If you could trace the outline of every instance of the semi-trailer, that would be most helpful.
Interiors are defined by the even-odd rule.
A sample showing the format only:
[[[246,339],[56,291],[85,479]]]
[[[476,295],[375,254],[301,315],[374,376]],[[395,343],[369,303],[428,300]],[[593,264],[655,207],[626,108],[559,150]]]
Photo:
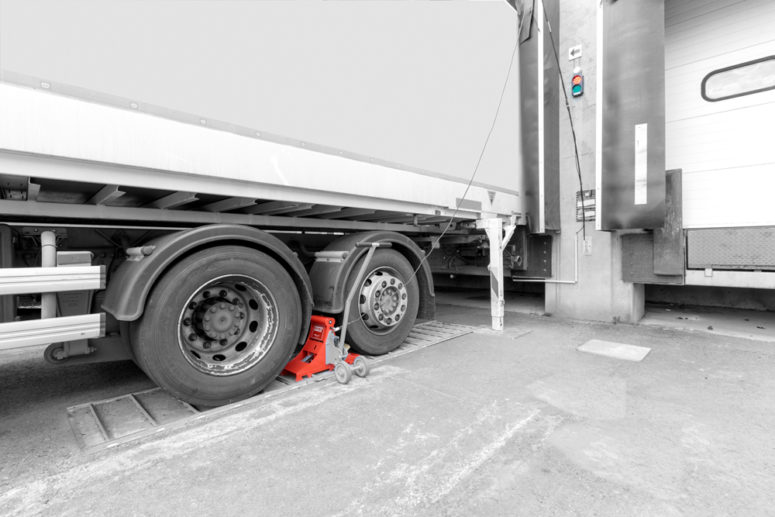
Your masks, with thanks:
[[[396,4],[273,2],[67,2],[3,2],[0,50],[0,350],[47,345],[44,357],[55,365],[132,359],[159,385],[181,399],[202,406],[216,406],[256,394],[276,377],[306,338],[312,313],[341,318],[347,293],[354,292],[347,332],[349,346],[363,354],[384,354],[401,345],[417,318],[432,318],[435,308],[433,272],[448,257],[458,258],[462,274],[486,274],[493,279],[493,325],[503,325],[503,280],[514,271],[528,271],[528,239],[523,214],[516,23],[507,4]],[[369,244],[380,243],[361,281],[354,285]],[[489,126],[492,140],[477,162]],[[292,131],[295,138],[279,137],[276,130]],[[495,123],[496,105],[504,107]]]

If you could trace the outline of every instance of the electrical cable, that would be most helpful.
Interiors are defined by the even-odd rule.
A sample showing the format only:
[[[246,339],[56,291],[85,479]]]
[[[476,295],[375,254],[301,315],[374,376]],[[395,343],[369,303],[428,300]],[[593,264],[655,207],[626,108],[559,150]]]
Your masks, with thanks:
[[[563,80],[563,75],[551,25],[547,14],[546,5],[542,3],[542,10],[546,23],[557,68],[560,85],[560,89],[563,93],[571,131],[574,149],[574,154],[576,169],[578,177],[582,212],[581,218],[583,239],[586,241],[586,214],[584,198],[584,193],[579,155],[575,127],[567,93]]]
[[[492,122],[483,144],[471,176],[461,197],[459,198],[454,210],[445,227],[432,244],[430,250],[421,260],[410,277],[405,283],[408,284],[413,280],[419,270],[427,260],[436,248],[438,244],[450,228],[460,208],[468,193],[477,174],[499,116],[500,112],[519,45],[519,36],[517,31],[515,41],[502,89]]]
[[[431,249],[421,260],[406,283],[410,283],[420,269],[436,248],[438,244],[450,228],[461,205],[465,199],[476,176],[498,118],[519,45],[519,26],[517,26],[517,34],[506,76],[492,123],[486,137],[474,169],[465,189],[444,229],[432,244]],[[548,31],[557,69],[560,88],[563,94],[569,121],[574,149],[574,158],[579,185],[581,206],[581,229],[584,241],[586,238],[586,211],[579,153],[575,126],[567,92],[563,80],[563,75],[556,44],[545,4],[542,0],[542,10]]]

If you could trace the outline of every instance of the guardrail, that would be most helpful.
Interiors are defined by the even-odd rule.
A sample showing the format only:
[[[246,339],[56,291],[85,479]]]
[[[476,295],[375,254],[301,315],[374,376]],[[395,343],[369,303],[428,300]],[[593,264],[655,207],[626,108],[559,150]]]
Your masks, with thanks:
[[[0,268],[0,296],[26,294],[41,294],[41,319],[34,319],[0,323],[0,351],[56,343],[60,343],[104,337],[106,315],[102,313],[75,315],[56,317],[56,292],[100,290],[106,288],[106,266],[76,265],[54,266],[57,257],[54,232],[44,232],[41,236],[43,267],[11,268]],[[83,262],[90,263],[90,257]]]

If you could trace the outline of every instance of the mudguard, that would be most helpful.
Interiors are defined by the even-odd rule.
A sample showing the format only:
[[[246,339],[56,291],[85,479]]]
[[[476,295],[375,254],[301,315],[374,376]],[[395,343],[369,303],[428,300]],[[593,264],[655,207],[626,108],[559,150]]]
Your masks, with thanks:
[[[413,241],[404,235],[387,231],[373,231],[347,235],[330,243],[323,251],[330,252],[344,251],[348,253],[342,261],[316,259],[311,269],[310,274],[314,296],[314,307],[316,311],[332,314],[338,314],[344,310],[346,282],[359,258],[367,253],[368,248],[356,247],[359,242],[369,243],[378,241],[391,243],[393,249],[405,256],[414,270],[420,266],[416,276],[418,282],[420,297],[420,303],[418,311],[418,319],[432,319],[435,315],[435,297],[431,270],[427,261],[423,261],[424,253]]]
[[[112,274],[109,280],[102,308],[120,321],[135,321],[142,316],[148,295],[158,279],[176,263],[188,255],[211,247],[223,245],[240,245],[266,253],[276,259],[290,274],[298,290],[302,306],[302,327],[299,338],[299,343],[303,343],[306,339],[313,304],[311,283],[304,267],[297,257],[282,241],[263,231],[247,226],[221,224],[204,226],[165,235],[147,242]]]

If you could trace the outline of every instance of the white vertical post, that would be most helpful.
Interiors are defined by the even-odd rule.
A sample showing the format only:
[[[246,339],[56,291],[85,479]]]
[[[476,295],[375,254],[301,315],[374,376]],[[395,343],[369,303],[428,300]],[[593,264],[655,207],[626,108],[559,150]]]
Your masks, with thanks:
[[[504,307],[505,305],[503,279],[504,275],[503,254],[503,220],[500,218],[490,218],[477,221],[477,227],[484,229],[488,237],[490,252],[490,262],[488,268],[490,276],[492,330],[503,330],[504,322]]]
[[[56,267],[56,234],[52,231],[45,231],[41,233],[41,267]],[[52,318],[56,317],[57,302],[56,293],[43,293],[41,296],[41,319]]]
[[[544,113],[545,93],[544,62],[544,31],[545,21],[543,0],[537,0],[535,4],[536,36],[536,42],[537,84],[536,88],[537,94],[536,104],[537,108],[537,126],[538,148],[537,152],[538,178],[539,185],[538,192],[538,233],[543,233],[545,229],[545,136],[544,129],[545,117]]]

